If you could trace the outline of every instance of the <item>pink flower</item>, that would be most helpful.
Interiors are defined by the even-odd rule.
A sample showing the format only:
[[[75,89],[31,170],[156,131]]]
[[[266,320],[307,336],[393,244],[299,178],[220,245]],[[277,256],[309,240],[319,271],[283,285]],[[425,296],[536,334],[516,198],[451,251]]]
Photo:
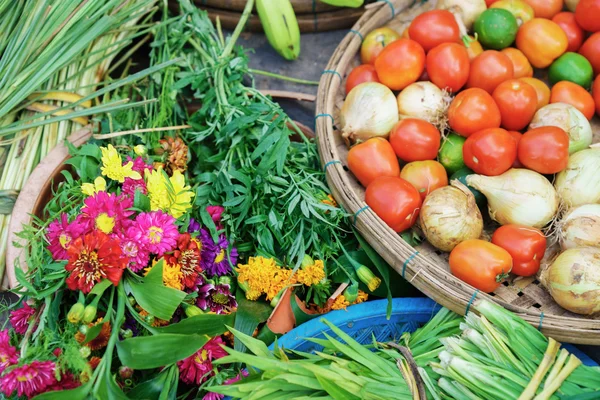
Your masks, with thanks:
[[[127,160],[122,164],[125,165],[131,161],[133,162],[132,170],[138,172],[143,177],[145,173],[145,169],[151,171],[152,169],[152,165],[146,163],[144,159],[141,157],[137,157],[133,159],[129,156],[127,156]]]
[[[222,225],[220,224],[222,213],[224,212],[224,208],[221,206],[213,206],[211,205],[206,208],[208,212],[216,226],[218,230],[222,229]]]
[[[81,386],[81,382],[76,379],[71,372],[66,372],[61,375],[60,381],[55,381],[55,383],[47,387],[43,392],[58,391],[74,389]]]
[[[144,179],[140,179],[138,180],[130,178],[125,178],[124,182],[122,186],[122,190],[124,194],[133,198],[134,198],[136,190],[138,190],[143,194],[147,194],[147,188]]]
[[[16,364],[18,361],[18,354],[16,348],[10,345],[10,338],[8,330],[2,330],[0,333],[0,375],[8,366]]]
[[[131,240],[144,244],[149,252],[160,256],[167,252],[173,251],[177,244],[177,240],[179,233],[175,223],[175,218],[170,215],[159,210],[146,213],[140,213],[136,218],[132,229],[128,230],[128,235]]]
[[[30,322],[30,318],[36,311],[36,309],[31,307],[26,303],[23,303],[23,307],[12,311],[10,314],[10,321],[16,333],[23,335],[25,334],[31,321]]]
[[[50,224],[47,229],[47,238],[49,242],[48,248],[51,253],[54,260],[67,260],[67,249],[73,240],[81,236],[86,230],[86,226],[78,221],[76,220],[70,223],[68,221],[68,217],[66,213],[62,213],[61,216]]]
[[[30,398],[45,391],[49,387],[56,383],[56,379],[54,375],[55,363],[51,361],[34,361],[30,364],[26,364],[11,370],[0,377],[0,390],[8,397],[12,396],[16,389],[18,397],[25,396]]]
[[[106,234],[115,233],[119,232],[131,225],[131,221],[127,218],[132,215],[133,211],[127,210],[133,206],[133,200],[127,196],[121,195],[117,196],[115,193],[108,194],[102,190],[94,195],[87,197],[84,201],[85,206],[81,210],[81,214],[79,219],[82,223],[87,224],[88,229],[96,229]]]
[[[129,259],[128,268],[134,272],[138,272],[148,266],[150,256],[147,247],[147,241],[143,242],[138,240],[134,240],[133,238],[135,234],[134,227],[130,227],[126,232],[119,233],[117,236],[120,240],[120,244],[122,252]]]
[[[185,383],[199,385],[210,377],[213,373],[212,360],[224,357],[228,354],[220,345],[224,343],[221,337],[215,337],[210,340],[199,350],[191,356],[177,363],[180,371],[180,380]]]
[[[235,383],[239,381],[244,377],[248,377],[249,375],[249,374],[246,370],[242,370],[238,375],[225,381],[224,382],[225,385],[229,385]]]
[[[208,392],[203,396],[202,400],[220,400],[224,398],[224,395],[222,394],[210,392]]]

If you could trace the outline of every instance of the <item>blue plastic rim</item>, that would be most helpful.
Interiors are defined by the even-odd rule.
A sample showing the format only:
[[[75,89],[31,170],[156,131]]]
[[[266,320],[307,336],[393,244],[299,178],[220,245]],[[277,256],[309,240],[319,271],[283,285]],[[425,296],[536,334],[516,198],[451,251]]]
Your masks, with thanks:
[[[441,307],[431,299],[423,297],[424,298],[397,298],[392,300],[392,312],[390,320],[386,320],[387,299],[366,302],[349,307],[345,310],[339,310],[328,313],[323,317],[363,344],[372,343],[372,337],[381,342],[399,339],[404,332],[413,332],[430,320]],[[327,326],[318,317],[300,325],[277,340],[279,346],[287,349],[307,352],[320,351],[322,347],[304,339],[307,338],[324,338],[323,332],[336,337]],[[571,353],[577,356],[586,366],[598,366],[598,364],[579,349],[569,344],[562,345]],[[273,349],[274,344],[268,348]]]

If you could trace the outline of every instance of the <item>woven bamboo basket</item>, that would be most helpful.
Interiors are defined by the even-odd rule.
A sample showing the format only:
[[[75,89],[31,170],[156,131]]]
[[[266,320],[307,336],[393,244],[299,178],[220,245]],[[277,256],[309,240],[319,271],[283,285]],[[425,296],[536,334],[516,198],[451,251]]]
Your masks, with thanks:
[[[292,7],[297,14],[302,14],[319,13],[325,11],[331,11],[337,9],[337,8],[317,0],[291,0]],[[246,0],[194,0],[195,4],[202,7],[219,8],[219,9],[242,12],[247,2]]]
[[[410,0],[391,0],[372,4],[341,42],[331,58],[320,80],[316,111],[316,131],[321,160],[326,172],[328,182],[335,198],[354,217],[356,227],[387,262],[400,274],[425,294],[437,302],[458,313],[465,314],[475,304],[483,299],[491,300],[516,313],[547,335],[564,342],[600,345],[600,316],[586,317],[571,313],[559,306],[535,277],[513,279],[500,286],[494,293],[486,294],[479,291],[455,277],[449,272],[448,255],[425,243],[414,248],[408,244],[382,221],[364,202],[364,189],[346,167],[348,149],[336,127],[340,110],[344,99],[345,77],[352,68],[359,64],[358,54],[362,38],[373,29],[386,25],[402,32],[417,15],[435,7],[436,0],[425,2]],[[595,143],[600,142],[600,123],[595,119],[592,123]],[[491,236],[489,231],[484,236]]]

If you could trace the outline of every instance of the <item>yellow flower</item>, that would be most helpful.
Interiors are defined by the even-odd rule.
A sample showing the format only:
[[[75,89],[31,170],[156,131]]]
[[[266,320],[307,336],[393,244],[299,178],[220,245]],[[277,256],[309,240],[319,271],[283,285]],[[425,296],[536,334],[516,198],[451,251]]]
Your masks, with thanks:
[[[268,301],[272,300],[282,289],[289,285],[296,283],[296,278],[292,276],[292,271],[288,269],[282,268],[276,264],[273,258],[257,257],[250,257],[247,264],[239,264],[237,269],[239,282],[243,283],[247,282],[246,298],[250,300],[257,300],[261,295],[265,294]]]
[[[162,210],[177,218],[181,217],[184,213],[192,207],[191,202],[194,194],[185,183],[185,176],[176,170],[171,177],[168,177],[161,168],[157,170],[153,170],[150,174],[147,174],[147,189],[150,200],[151,210]]]
[[[165,286],[173,288],[178,290],[182,290],[183,288],[182,280],[183,274],[179,265],[171,265],[167,263],[163,263],[163,282]]]
[[[297,281],[307,286],[311,286],[316,284],[326,277],[325,276],[324,265],[322,260],[316,260],[313,265],[309,265],[297,271],[296,274]]]
[[[95,178],[94,183],[83,183],[81,186],[81,190],[84,195],[88,196],[92,196],[97,193],[101,191],[105,191],[106,189],[106,181],[100,175],[100,177]]]
[[[331,194],[330,194],[320,202],[324,204],[333,207],[338,207],[338,204]]]
[[[121,157],[115,148],[109,144],[107,148],[101,147],[102,156],[101,159],[103,164],[101,168],[102,175],[104,175],[113,180],[123,183],[125,178],[128,177],[136,180],[141,179],[141,175],[137,172],[132,170],[133,162],[131,161],[124,165],[123,166]]]
[[[133,149],[135,154],[139,156],[144,156],[147,152],[147,150],[145,146],[143,145],[135,145]]]
[[[359,289],[357,298],[356,299],[352,304],[358,304],[364,302],[368,300],[368,295],[366,292],[362,291]]]
[[[334,310],[347,309],[345,308],[351,304],[345,299],[344,295],[339,295],[334,301],[331,307]]]

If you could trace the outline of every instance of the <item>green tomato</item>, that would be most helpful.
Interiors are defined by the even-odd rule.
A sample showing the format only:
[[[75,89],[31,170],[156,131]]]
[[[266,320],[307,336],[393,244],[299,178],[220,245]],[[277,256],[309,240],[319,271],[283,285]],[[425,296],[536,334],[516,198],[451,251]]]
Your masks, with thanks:
[[[467,176],[475,174],[475,172],[468,168],[464,167],[452,174],[450,178],[450,182],[455,179],[459,181],[463,184],[468,187],[468,188],[473,194],[475,198],[476,203],[478,207],[481,211],[485,211],[485,209],[487,202],[485,195],[476,189],[475,189],[467,184],[466,179]]]
[[[441,145],[438,156],[439,161],[447,171],[448,175],[451,175],[457,171],[465,167],[465,164],[463,158],[463,146],[466,140],[467,139],[454,133],[450,133]]]
[[[583,56],[577,53],[571,52],[567,52],[552,63],[549,69],[548,75],[550,83],[554,84],[560,81],[569,81],[588,89],[591,85],[593,77],[593,69],[589,61]]]
[[[474,30],[480,43],[485,47],[491,49],[500,50],[510,46],[514,42],[519,27],[515,16],[510,12],[504,9],[498,8],[490,8],[483,12],[477,19],[474,24]]]

